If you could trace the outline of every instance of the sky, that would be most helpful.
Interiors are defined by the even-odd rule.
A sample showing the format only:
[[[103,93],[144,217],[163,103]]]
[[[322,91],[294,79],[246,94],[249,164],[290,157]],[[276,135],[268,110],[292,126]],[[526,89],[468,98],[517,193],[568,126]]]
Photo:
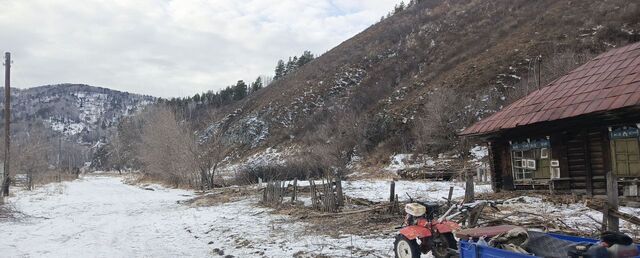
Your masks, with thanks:
[[[59,83],[80,83],[160,97],[182,97],[209,90],[218,90],[239,80],[252,81],[259,75],[272,75],[277,60],[300,54],[306,49],[320,55],[360,32],[376,22],[401,0],[147,0],[0,0],[0,52],[12,52],[12,87],[24,88]]]

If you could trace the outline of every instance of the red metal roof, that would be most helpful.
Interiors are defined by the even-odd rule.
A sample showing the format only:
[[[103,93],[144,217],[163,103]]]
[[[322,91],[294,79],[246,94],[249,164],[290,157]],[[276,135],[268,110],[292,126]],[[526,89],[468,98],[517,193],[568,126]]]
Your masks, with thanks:
[[[461,135],[474,135],[491,133],[506,129],[548,121],[568,118],[598,112],[640,105],[640,42],[611,50],[600,55],[565,75],[557,79],[545,87],[535,91],[511,104],[494,114],[476,123],[463,131]]]

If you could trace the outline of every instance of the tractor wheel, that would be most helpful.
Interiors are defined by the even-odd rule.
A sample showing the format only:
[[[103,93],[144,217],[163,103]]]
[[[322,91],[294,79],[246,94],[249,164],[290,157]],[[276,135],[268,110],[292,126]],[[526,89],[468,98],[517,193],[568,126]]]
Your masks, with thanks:
[[[396,258],[420,258],[421,254],[416,240],[411,240],[407,239],[404,235],[398,234],[394,243],[394,250]]]
[[[434,245],[432,249],[432,253],[434,257],[439,258],[446,258],[451,257],[451,253],[449,251],[450,247],[452,249],[457,249],[457,242],[454,237],[452,233],[443,233],[445,234],[440,234],[437,239],[434,239]]]

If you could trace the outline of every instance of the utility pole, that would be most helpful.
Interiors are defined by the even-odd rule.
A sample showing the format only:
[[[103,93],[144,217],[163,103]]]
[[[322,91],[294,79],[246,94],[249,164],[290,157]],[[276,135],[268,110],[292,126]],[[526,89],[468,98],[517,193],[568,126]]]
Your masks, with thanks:
[[[540,54],[537,58],[538,63],[537,76],[537,85],[538,91],[541,87],[541,71],[542,57]]]
[[[9,173],[10,165],[9,167],[10,153],[10,118],[11,114],[10,109],[10,79],[11,57],[9,52],[6,52],[5,55],[5,93],[4,114],[5,122],[4,126],[5,140],[4,167],[4,171],[2,183],[2,196],[9,196],[9,186],[10,182]]]

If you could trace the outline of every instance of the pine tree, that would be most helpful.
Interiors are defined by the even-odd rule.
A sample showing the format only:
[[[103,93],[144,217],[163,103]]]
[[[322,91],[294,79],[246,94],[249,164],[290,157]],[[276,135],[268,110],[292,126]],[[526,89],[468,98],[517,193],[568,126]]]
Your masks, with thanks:
[[[233,99],[237,101],[243,99],[247,94],[247,86],[243,80],[239,80],[233,89]]]
[[[278,80],[283,77],[286,73],[286,69],[285,64],[283,60],[279,60],[276,67],[275,72],[274,80]]]
[[[257,77],[255,81],[251,84],[251,91],[252,93],[257,91],[263,88],[263,84],[261,76]]]
[[[314,59],[314,55],[309,51],[304,51],[304,52],[300,57],[297,62],[297,66],[298,68],[310,62]]]
[[[205,103],[208,104],[212,103],[213,102],[214,92],[210,90],[208,91],[204,94]]]
[[[233,100],[233,96],[234,90],[231,86],[229,86],[219,92],[220,98],[220,105],[223,105],[228,103],[232,101],[230,100]]]
[[[289,60],[286,65],[285,71],[285,75],[291,74],[296,70],[297,62],[297,58],[295,55],[292,59],[292,57],[289,57]]]
[[[394,14],[398,13],[404,10],[406,6],[403,0],[399,5],[396,5],[394,10]]]

